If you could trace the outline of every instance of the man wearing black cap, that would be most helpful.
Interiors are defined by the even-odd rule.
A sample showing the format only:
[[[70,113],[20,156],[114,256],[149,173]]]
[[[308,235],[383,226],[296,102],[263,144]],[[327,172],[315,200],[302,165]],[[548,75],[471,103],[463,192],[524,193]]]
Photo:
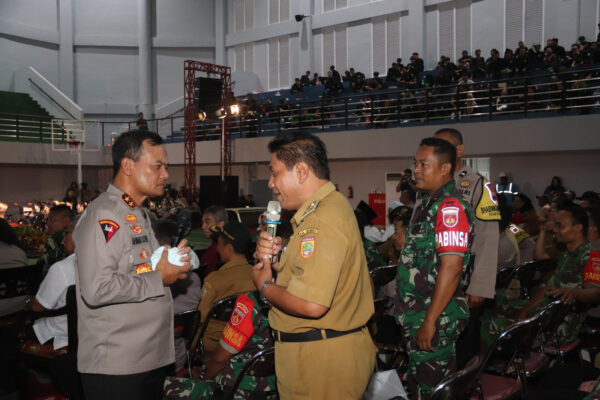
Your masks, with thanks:
[[[198,307],[203,323],[206,318],[211,307],[220,300],[227,297],[255,290],[252,278],[252,268],[246,259],[245,253],[250,241],[250,232],[246,226],[236,221],[226,223],[222,228],[218,225],[211,227],[212,231],[218,234],[217,243],[217,251],[221,260],[225,263],[220,269],[209,274],[205,279],[202,291],[202,298]],[[226,322],[212,320],[209,324],[203,338],[205,351],[210,352],[216,349]]]

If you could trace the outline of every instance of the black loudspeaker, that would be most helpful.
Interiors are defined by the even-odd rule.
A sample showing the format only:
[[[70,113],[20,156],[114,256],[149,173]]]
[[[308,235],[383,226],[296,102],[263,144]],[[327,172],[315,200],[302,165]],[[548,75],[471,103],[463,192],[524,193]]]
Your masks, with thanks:
[[[200,201],[199,206],[203,209],[212,205],[219,205],[230,208],[237,207],[239,200],[238,194],[239,180],[239,176],[229,176],[225,177],[225,182],[222,182],[220,176],[200,176],[199,189],[199,199]]]
[[[205,111],[209,119],[210,118],[214,118],[216,110],[222,106],[222,80],[213,78],[204,78],[200,77],[195,79],[194,88],[194,92],[196,107],[196,115],[201,110]]]

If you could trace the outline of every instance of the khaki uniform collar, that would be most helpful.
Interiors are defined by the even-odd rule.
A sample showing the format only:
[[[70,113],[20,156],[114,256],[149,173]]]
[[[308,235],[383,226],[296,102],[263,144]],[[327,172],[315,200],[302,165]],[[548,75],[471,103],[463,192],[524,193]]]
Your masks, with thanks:
[[[299,226],[303,219],[315,210],[321,200],[331,193],[336,190],[332,182],[328,181],[313,193],[313,195],[304,203],[302,205],[294,215],[291,221],[297,226]]]
[[[237,267],[249,264],[245,258],[239,258],[241,259],[237,259],[231,260],[224,264],[219,270],[220,271]]]

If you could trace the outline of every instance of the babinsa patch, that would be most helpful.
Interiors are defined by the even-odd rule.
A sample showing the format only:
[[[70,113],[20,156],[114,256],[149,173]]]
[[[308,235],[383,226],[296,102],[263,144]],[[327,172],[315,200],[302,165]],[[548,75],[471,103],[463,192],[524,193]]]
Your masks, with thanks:
[[[102,231],[105,237],[105,239],[107,244],[110,240],[118,230],[121,227],[115,222],[111,220],[105,219],[99,221]]]
[[[459,208],[457,207],[444,207],[442,210],[442,218],[443,222],[446,227],[451,228],[455,227],[458,223],[459,217]]]
[[[313,236],[308,236],[310,237],[306,237],[302,238],[301,243],[301,256],[304,258],[309,258],[313,253],[315,249],[315,237]]]

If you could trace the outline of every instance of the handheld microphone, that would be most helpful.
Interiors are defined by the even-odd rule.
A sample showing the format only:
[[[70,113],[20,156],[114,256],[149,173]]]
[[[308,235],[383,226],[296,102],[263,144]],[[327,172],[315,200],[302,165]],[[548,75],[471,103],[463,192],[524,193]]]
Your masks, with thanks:
[[[266,220],[265,221],[267,228],[267,232],[274,238],[275,238],[277,227],[280,223],[281,213],[281,204],[277,201],[269,201],[267,208]],[[270,261],[273,262],[276,256],[272,255],[270,257]]]
[[[177,235],[172,238],[171,246],[176,247],[183,239],[190,229],[191,225],[191,211],[187,210],[181,210],[177,215]]]

